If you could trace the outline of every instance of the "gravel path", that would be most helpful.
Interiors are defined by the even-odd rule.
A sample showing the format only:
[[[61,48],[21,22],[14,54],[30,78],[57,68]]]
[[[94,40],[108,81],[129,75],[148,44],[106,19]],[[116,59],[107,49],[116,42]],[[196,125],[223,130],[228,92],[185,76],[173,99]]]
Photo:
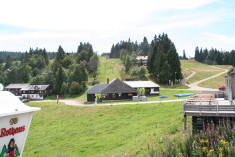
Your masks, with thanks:
[[[207,78],[201,80],[188,85],[187,86],[191,88],[188,90],[216,90],[217,92],[217,89],[205,88],[198,86],[199,83],[203,82],[208,80],[219,76],[223,74],[228,72],[228,70],[226,69],[222,69],[217,67],[212,66],[210,67],[214,68],[222,70],[225,70],[222,72]],[[194,76],[196,74],[195,72]]]

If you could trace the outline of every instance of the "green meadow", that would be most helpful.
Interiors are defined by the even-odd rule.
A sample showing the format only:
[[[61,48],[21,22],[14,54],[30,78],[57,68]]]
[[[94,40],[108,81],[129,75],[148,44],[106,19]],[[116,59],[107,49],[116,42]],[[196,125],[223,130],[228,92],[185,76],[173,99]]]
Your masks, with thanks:
[[[55,156],[77,157],[104,156],[121,155],[125,153],[131,154],[136,156],[148,153],[148,146],[166,134],[173,136],[180,135],[182,132],[183,123],[182,108],[182,102],[149,104],[127,105],[82,107],[74,106],[68,106],[61,103],[35,103],[31,102],[27,105],[41,107],[42,111],[35,112],[30,129],[24,152],[24,156],[31,157],[51,157]]]

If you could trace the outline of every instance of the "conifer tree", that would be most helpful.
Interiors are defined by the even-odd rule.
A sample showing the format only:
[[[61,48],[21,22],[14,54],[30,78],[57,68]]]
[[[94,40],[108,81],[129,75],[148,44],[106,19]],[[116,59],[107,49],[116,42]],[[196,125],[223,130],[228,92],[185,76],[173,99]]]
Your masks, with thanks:
[[[9,69],[12,65],[12,58],[8,55],[6,59],[6,63],[4,69],[5,70]]]
[[[178,54],[175,47],[173,43],[168,37],[168,35],[163,33],[162,36],[160,33],[158,37],[156,35],[151,43],[148,58],[148,62],[147,67],[150,74],[155,80],[165,84],[169,82],[169,80],[179,80],[182,78],[181,67]]]
[[[62,85],[66,80],[66,75],[63,67],[61,65],[57,70],[55,77],[54,86],[54,91],[56,94],[60,94],[62,93],[61,90]]]

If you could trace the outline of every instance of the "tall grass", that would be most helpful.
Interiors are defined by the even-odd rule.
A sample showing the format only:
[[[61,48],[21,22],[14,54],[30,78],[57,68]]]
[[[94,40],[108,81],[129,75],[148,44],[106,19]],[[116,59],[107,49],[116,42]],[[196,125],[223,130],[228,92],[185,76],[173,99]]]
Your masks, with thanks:
[[[27,105],[41,107],[42,111],[35,112],[33,118],[23,155],[27,157],[53,157],[57,156],[78,157],[98,157],[106,155],[110,156],[118,154],[122,154],[126,152],[137,156],[147,151],[147,146],[153,138],[161,137],[165,134],[180,136],[183,125],[182,108],[182,103],[180,102],[149,104],[127,105],[82,107],[76,106],[69,106],[62,103],[37,103],[31,102]]]

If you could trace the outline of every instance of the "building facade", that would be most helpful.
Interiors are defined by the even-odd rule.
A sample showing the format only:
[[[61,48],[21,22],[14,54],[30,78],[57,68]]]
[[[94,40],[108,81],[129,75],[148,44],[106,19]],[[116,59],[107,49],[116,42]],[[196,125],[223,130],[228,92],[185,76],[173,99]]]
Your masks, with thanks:
[[[30,99],[35,99],[39,100],[44,98],[45,97],[49,96],[52,92],[50,85],[31,85],[27,83],[25,84],[11,84],[6,87],[7,90],[11,92],[15,95],[19,97]]]

